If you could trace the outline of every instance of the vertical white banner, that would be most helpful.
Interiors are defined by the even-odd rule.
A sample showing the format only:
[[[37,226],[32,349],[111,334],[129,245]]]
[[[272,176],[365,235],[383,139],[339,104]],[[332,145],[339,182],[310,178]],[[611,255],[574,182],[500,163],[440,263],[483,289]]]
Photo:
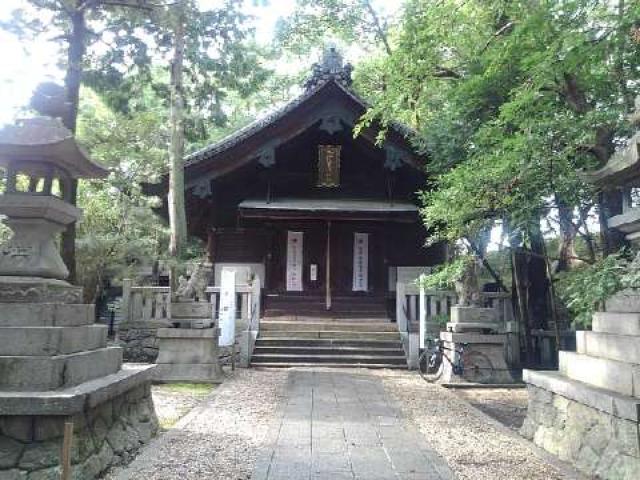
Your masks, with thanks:
[[[235,282],[236,272],[232,269],[222,269],[221,275],[219,309],[219,317],[218,324],[220,329],[219,346],[225,347],[233,345],[235,342],[236,303],[236,286]]]
[[[368,246],[369,234],[365,233],[354,233],[353,271],[353,291],[368,291]]]
[[[287,244],[286,282],[287,291],[303,291],[303,232],[288,231]]]

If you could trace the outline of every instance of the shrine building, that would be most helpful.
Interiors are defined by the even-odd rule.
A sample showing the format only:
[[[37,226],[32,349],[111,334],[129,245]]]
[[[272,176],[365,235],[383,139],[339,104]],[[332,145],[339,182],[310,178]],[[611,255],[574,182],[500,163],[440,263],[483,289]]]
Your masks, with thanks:
[[[409,141],[410,129],[399,124],[391,124],[382,147],[376,145],[377,128],[366,128],[354,139],[353,128],[367,108],[367,103],[351,89],[351,68],[333,47],[324,52],[322,63],[316,64],[302,94],[229,136],[188,156],[185,161],[185,199],[189,234],[206,240],[218,283],[222,268],[229,266],[242,267],[262,280],[266,315],[318,315],[379,317],[393,311],[393,292],[399,268],[431,266],[444,261],[444,246],[424,247],[426,231],[420,217],[417,192],[426,187],[425,159],[416,152]]]

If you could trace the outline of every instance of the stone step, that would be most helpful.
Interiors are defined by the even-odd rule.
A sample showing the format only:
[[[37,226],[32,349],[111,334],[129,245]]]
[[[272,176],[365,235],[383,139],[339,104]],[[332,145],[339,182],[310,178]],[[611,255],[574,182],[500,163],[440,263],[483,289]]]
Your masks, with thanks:
[[[556,371],[536,371],[524,369],[523,374],[523,381],[527,383],[591,407],[608,413],[616,417],[625,419],[636,423],[640,422],[640,399],[592,386],[584,382],[571,379]]]
[[[321,367],[330,368],[356,368],[379,369],[407,369],[406,362],[403,364],[371,363],[367,364],[353,363],[322,363]],[[260,368],[290,368],[313,367],[318,367],[318,363],[292,362],[267,362],[253,363],[252,361],[252,366]]]
[[[638,291],[629,289],[617,293],[605,302],[607,312],[634,313],[640,312],[640,292]]]
[[[86,326],[72,327],[0,327],[0,356],[32,356],[63,355],[106,347],[108,326],[95,324]]]
[[[281,331],[286,332],[291,330],[300,331],[334,331],[357,332],[397,332],[397,327],[394,323],[376,322],[323,322],[311,321],[307,322],[285,321],[260,321],[260,331]]]
[[[595,357],[574,352],[561,351],[559,355],[559,372],[569,378],[597,387],[613,391],[623,395],[631,396],[640,398],[640,365],[621,362],[605,358]]]
[[[271,315],[266,311],[262,321],[277,321],[300,322],[305,322],[305,323],[317,321],[327,322],[342,323],[392,323],[387,314],[369,315],[364,315],[360,316],[354,315],[334,316],[333,313],[324,315],[298,315],[289,313],[284,314]]]
[[[280,317],[284,316],[305,317],[328,318],[388,318],[388,313],[386,309],[373,309],[369,308],[365,309],[354,309],[350,308],[342,309],[333,309],[329,311],[323,308],[266,308],[264,312],[264,317]]]
[[[89,325],[95,323],[95,306],[87,304],[76,304],[42,303],[37,304],[29,303],[0,303],[0,327],[41,327],[54,326],[58,327],[79,326]]]
[[[403,355],[382,357],[373,355],[322,355],[318,354],[312,355],[280,354],[253,354],[251,361],[252,364],[268,363],[298,363],[321,364],[327,363],[336,364],[342,364],[346,363],[354,365],[381,364],[406,365],[406,359]]]
[[[294,339],[315,339],[346,340],[374,340],[397,341],[401,338],[398,332],[368,332],[336,331],[332,330],[324,331],[304,331],[294,330],[284,332],[280,330],[264,330],[260,332],[260,338],[280,338],[285,334],[287,338]]]
[[[118,347],[107,347],[91,351],[57,356],[36,356],[32,357],[16,356],[0,356],[0,390],[13,391],[42,391],[59,389],[76,385],[117,372],[122,367],[122,349]]]
[[[589,331],[577,331],[576,338],[577,352],[582,354],[635,364],[640,364],[640,338],[635,336],[621,335]]]
[[[254,355],[269,354],[300,355],[367,355],[384,357],[389,356],[404,356],[404,351],[401,347],[391,348],[351,347],[353,346],[278,346],[256,346],[254,350]]]
[[[593,317],[592,330],[595,332],[625,335],[640,336],[640,313],[626,313],[604,312],[596,312]]]
[[[351,347],[376,348],[393,348],[402,349],[402,344],[400,340],[395,341],[373,340],[354,340],[332,339],[297,339],[272,337],[274,338],[258,338],[255,345],[257,347],[293,346],[328,347],[332,346]]]

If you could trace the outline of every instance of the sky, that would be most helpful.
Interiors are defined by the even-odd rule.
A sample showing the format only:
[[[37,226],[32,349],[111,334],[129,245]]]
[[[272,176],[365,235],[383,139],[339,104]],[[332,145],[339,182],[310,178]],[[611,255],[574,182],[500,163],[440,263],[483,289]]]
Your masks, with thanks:
[[[10,122],[19,115],[19,109],[27,103],[35,87],[43,81],[62,81],[63,73],[57,65],[63,54],[55,43],[43,39],[22,43],[14,36],[0,29],[0,51],[3,57],[3,65],[0,71],[0,125]],[[287,16],[294,11],[296,0],[268,0],[265,6],[255,0],[245,0],[246,12],[255,17],[253,23],[258,43],[269,43],[273,38],[275,26],[279,18]],[[0,22],[9,20],[12,10],[26,5],[26,0],[0,0]],[[401,4],[400,0],[373,0],[377,10],[392,14],[397,12]],[[345,57],[354,64],[362,52],[357,45],[345,52]],[[224,0],[199,0],[203,8],[219,5]],[[290,65],[294,70],[296,65]],[[282,65],[284,69],[288,65]]]
[[[17,114],[18,109],[27,103],[35,87],[40,83],[47,80],[59,81],[63,80],[63,73],[56,64],[61,57],[58,47],[55,43],[44,40],[37,40],[33,42],[22,43],[14,36],[0,29],[0,48],[3,58],[3,65],[0,71],[0,124],[4,124],[13,120]],[[254,23],[257,40],[262,43],[267,43],[273,38],[274,28],[278,19],[291,13],[295,6],[295,0],[271,0],[268,6],[256,6],[253,0],[247,0],[247,13],[256,16]],[[12,11],[25,5],[25,0],[0,0],[0,22],[8,20]],[[203,6],[219,4],[221,0],[199,0]]]

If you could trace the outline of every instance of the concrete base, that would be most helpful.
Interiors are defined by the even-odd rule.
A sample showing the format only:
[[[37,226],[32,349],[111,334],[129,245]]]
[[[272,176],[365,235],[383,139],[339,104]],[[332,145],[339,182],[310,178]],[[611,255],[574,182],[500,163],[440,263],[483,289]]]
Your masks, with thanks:
[[[162,328],[158,330],[159,352],[157,361],[158,367],[154,379],[159,382],[195,382],[222,383],[222,371],[219,361],[219,349],[218,344],[219,328],[198,329]]]
[[[458,350],[464,346],[464,371],[462,376],[456,375],[450,362],[444,359],[444,371],[440,381],[444,383],[468,383],[491,384],[507,384],[515,382],[505,360],[505,345],[507,340],[506,335],[500,334],[485,335],[477,333],[464,333],[442,332],[440,336],[444,343],[446,355],[453,360],[453,351]]]
[[[15,303],[34,303],[32,304],[45,303],[80,304],[83,300],[83,291],[82,287],[74,286],[63,280],[57,279],[32,277],[10,276],[0,276],[0,302]]]
[[[64,390],[41,392],[0,392],[0,479],[60,479],[60,457],[65,422],[70,421],[74,423],[74,436],[72,450],[72,476],[77,479],[90,480],[97,478],[110,467],[129,462],[143,444],[148,443],[158,430],[158,426],[150,391],[150,378],[153,371],[153,366],[138,366],[124,369],[117,373]]]
[[[496,311],[491,308],[486,308],[470,306],[455,306],[451,308],[451,320],[446,327],[447,331],[460,333],[465,332],[484,332],[488,333],[494,331],[499,331],[500,325],[496,317]]]
[[[218,384],[223,383],[223,373],[220,365],[217,363],[215,364],[158,364],[154,377],[154,381],[161,383],[179,383],[183,382],[196,383],[205,383]]]
[[[557,372],[539,372],[524,370],[524,380],[528,383],[529,405],[526,420],[521,430],[521,434],[546,450],[564,460],[570,462],[587,474],[607,480],[634,480],[640,478],[640,442],[638,434],[639,425],[640,399],[621,395],[566,378]]]

